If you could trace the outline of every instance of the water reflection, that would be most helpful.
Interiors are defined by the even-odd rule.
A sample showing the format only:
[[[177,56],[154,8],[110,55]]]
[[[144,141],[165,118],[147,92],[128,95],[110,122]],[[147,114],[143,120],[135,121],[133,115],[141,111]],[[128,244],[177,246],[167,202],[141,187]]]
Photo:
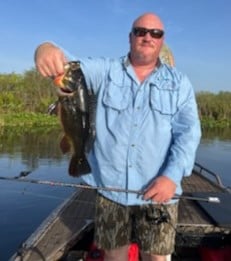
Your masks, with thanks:
[[[14,181],[8,181],[0,180],[0,225],[1,237],[5,239],[0,241],[0,260],[8,260],[10,256],[14,253],[19,246],[38,226],[51,211],[68,197],[74,190],[70,188],[57,187],[25,183],[21,183]],[[76,180],[67,175],[67,169],[69,160],[69,156],[62,155],[59,148],[59,141],[62,135],[59,128],[55,129],[35,129],[25,128],[24,130],[15,128],[5,128],[0,130],[0,166],[1,176],[5,176],[12,177],[17,176],[23,171],[30,171],[29,178],[70,182],[79,182]]]
[[[202,131],[202,139],[211,140],[218,139],[222,141],[231,141],[231,129],[229,128],[217,128],[213,129],[209,128],[204,128]]]
[[[20,129],[15,128],[2,128],[0,131],[0,155],[7,155],[12,158],[16,158],[20,157],[23,162],[27,165],[28,169],[34,170],[39,167],[39,161],[44,160],[48,161],[51,160],[54,162],[58,162],[63,161],[64,157],[61,152],[59,147],[59,143],[61,139],[62,134],[59,128],[45,129],[47,128],[29,129],[31,128]],[[218,139],[220,141],[231,141],[231,128],[225,129],[203,129],[202,134],[202,142],[210,141],[211,142]]]
[[[203,133],[202,139],[196,155],[196,161],[209,169],[219,175],[222,181],[225,186],[231,187],[231,178],[230,174],[231,164],[230,160],[231,152],[231,131],[230,127],[225,129],[204,129],[202,133]]]
[[[0,135],[0,155],[7,155],[12,158],[20,158],[31,171],[39,167],[39,161],[43,160],[49,161],[51,158],[53,162],[62,160],[63,156],[60,151],[59,146],[59,142],[61,138],[61,133],[59,128],[53,129],[28,129],[28,128],[24,130],[15,128],[2,128]]]
[[[78,179],[70,177],[67,173],[69,161],[69,155],[63,156],[60,150],[59,145],[62,134],[59,128],[53,129],[35,129],[25,128],[24,130],[15,128],[2,128],[0,131],[0,170],[2,176],[15,176],[19,175],[21,171],[31,171],[30,178],[70,182],[78,182]],[[74,191],[69,188],[55,187],[24,183],[4,181],[0,181],[0,227],[1,235],[4,240],[0,240],[0,260],[8,260],[22,242],[32,233],[48,214],[68,196]],[[215,172],[220,174],[227,186],[231,186],[230,167],[231,137],[231,129],[213,130],[203,130],[203,131],[203,138],[199,147],[196,160],[203,165]]]

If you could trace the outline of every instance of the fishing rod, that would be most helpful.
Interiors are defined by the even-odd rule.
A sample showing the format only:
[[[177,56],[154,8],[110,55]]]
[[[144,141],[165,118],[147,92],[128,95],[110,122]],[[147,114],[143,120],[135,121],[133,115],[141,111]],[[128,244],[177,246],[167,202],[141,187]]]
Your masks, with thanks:
[[[91,186],[86,184],[70,183],[54,181],[42,180],[25,178],[25,176],[21,175],[23,176],[8,177],[4,176],[0,176],[0,180],[13,181],[27,183],[40,184],[54,186],[69,187],[73,188],[86,189],[94,190],[107,191],[120,192],[127,193],[131,193],[139,195],[143,195],[145,191],[141,190],[123,189],[122,188],[112,187]],[[173,199],[184,199],[198,201],[203,201],[213,203],[220,203],[220,199],[217,197],[199,197],[184,195],[179,195],[175,194],[172,198]]]

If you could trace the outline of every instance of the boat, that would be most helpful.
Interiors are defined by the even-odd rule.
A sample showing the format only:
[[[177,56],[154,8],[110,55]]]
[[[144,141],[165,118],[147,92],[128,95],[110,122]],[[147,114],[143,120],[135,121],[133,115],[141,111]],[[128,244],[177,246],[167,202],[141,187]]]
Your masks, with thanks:
[[[194,168],[190,177],[185,177],[182,181],[183,193],[179,203],[179,213],[178,222],[176,230],[176,240],[175,251],[172,256],[172,260],[218,260],[220,261],[231,260],[231,188],[224,186],[220,177],[216,174],[197,163],[196,162]],[[102,255],[104,253],[93,244],[94,222],[94,203],[96,194],[96,190],[78,189],[69,198],[50,214],[36,230],[17,250],[15,254],[11,257],[11,261],[45,261],[98,260],[103,260]],[[134,241],[133,246],[137,244]]]

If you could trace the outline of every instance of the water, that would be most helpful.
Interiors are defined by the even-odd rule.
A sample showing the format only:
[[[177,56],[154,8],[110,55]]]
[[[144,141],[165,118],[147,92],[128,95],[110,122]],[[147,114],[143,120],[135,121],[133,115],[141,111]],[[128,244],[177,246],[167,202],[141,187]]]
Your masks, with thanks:
[[[0,260],[7,261],[25,239],[33,232],[49,213],[69,196],[74,190],[66,187],[59,187],[0,180]],[[69,182],[77,182],[77,180],[68,176],[67,169],[69,158],[60,153],[59,146],[60,134],[58,130],[46,131],[34,131],[30,130],[26,131],[6,130],[1,130],[0,137],[0,176],[17,176],[23,171],[31,171],[29,178],[47,180],[51,180]],[[231,186],[231,175],[229,174],[231,166],[230,158],[231,152],[231,140],[230,129],[221,133],[213,132],[211,133],[205,132],[197,153],[196,161],[202,165],[219,174],[226,186]]]
[[[230,186],[231,188],[231,177],[230,173],[231,167],[231,141],[222,141],[217,138],[213,140],[202,140],[201,144],[198,150],[196,160],[199,163],[203,166],[205,166],[217,174],[220,175],[225,186]]]
[[[70,188],[58,187],[0,180],[0,260],[7,260],[27,237],[31,234],[49,213],[69,196],[74,191]],[[14,130],[4,130],[0,137],[0,175],[12,177],[17,176],[23,171],[32,171],[28,178],[37,179],[71,182],[76,182],[77,180],[68,176],[67,171],[68,158],[63,156],[60,152],[59,147],[60,134],[59,131],[52,131],[48,132],[40,131],[33,132],[30,130],[23,132]]]

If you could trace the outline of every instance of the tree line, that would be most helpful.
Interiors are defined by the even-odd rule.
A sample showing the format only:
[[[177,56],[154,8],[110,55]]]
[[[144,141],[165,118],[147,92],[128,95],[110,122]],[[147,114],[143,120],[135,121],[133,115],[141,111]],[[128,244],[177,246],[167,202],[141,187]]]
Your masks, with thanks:
[[[19,113],[46,113],[48,106],[56,100],[57,96],[51,79],[43,78],[35,69],[31,69],[22,74],[11,73],[9,74],[0,74],[0,115],[5,114],[18,112]],[[220,91],[219,93],[201,92],[196,93],[196,97],[198,105],[199,114],[204,126],[208,126],[212,127],[218,125],[231,126],[231,92]]]
[[[7,113],[16,113],[14,112],[23,113],[31,112],[38,113],[42,113],[46,112],[49,105],[54,102],[57,97],[51,79],[48,79],[41,76],[35,69],[32,69],[27,71],[23,74],[9,73],[11,74],[0,74],[0,114]]]

